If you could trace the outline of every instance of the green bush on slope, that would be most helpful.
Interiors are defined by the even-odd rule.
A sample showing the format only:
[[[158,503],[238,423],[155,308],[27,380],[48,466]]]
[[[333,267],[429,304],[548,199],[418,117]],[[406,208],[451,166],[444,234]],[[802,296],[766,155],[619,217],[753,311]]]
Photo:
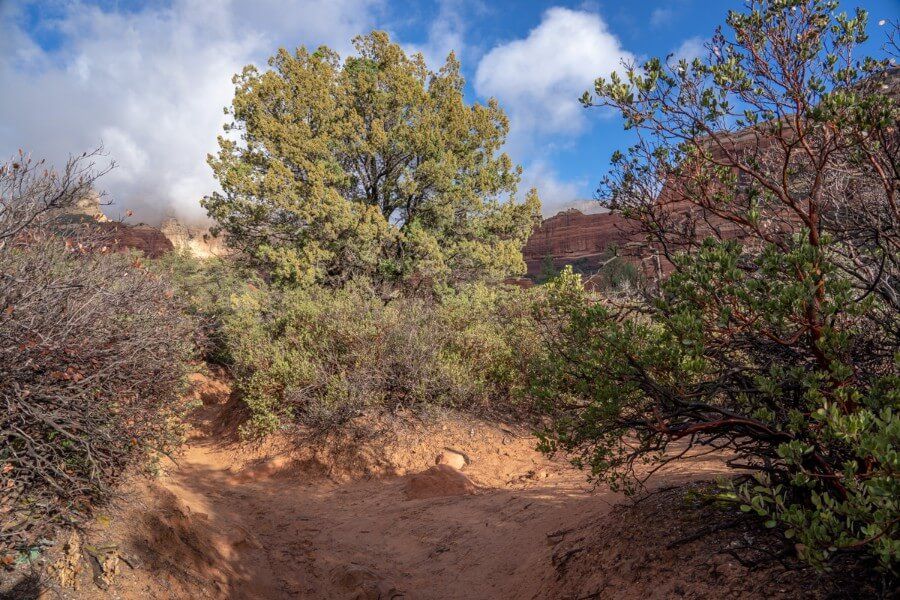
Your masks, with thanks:
[[[534,330],[528,326],[526,298],[521,290],[472,286],[439,299],[401,298],[385,302],[364,285],[352,284],[339,291],[315,287],[284,290],[252,289],[233,298],[232,312],[225,320],[225,333],[241,393],[253,416],[244,431],[249,435],[266,433],[297,419],[320,427],[343,421],[368,408],[391,410],[402,408],[417,410],[430,406],[451,407],[479,414],[510,414],[521,409],[522,364],[534,346]]]

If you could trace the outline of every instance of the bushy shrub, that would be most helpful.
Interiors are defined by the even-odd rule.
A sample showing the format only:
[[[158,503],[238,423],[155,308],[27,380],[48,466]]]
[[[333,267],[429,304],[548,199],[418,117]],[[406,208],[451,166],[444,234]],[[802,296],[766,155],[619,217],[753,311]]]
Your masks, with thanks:
[[[717,31],[706,55],[693,61],[652,59],[620,76],[597,80],[594,97],[587,93],[583,101],[615,108],[640,135],[635,147],[613,156],[613,168],[604,186],[608,205],[635,220],[672,275],[624,302],[600,303],[587,296],[571,272],[554,282],[539,316],[546,321],[548,352],[536,372],[536,387],[556,419],[544,439],[545,449],[564,448],[601,479],[634,487],[643,475],[693,449],[721,453],[738,472],[731,496],[769,528],[779,527],[802,559],[822,568],[838,553],[856,553],[894,574],[900,559],[900,413],[900,293],[900,215],[896,208],[900,110],[896,94],[896,70],[887,59],[854,59],[854,47],[865,39],[866,14],[839,14],[835,1],[751,0],[744,12],[729,12],[730,32]]]
[[[106,497],[112,483],[129,465],[141,465],[176,442],[178,433],[174,418],[192,338],[191,323],[173,302],[171,289],[164,280],[144,270],[139,257],[107,254],[104,240],[59,231],[52,218],[55,211],[71,205],[89,186],[91,175],[74,176],[78,161],[59,176],[39,170],[37,165],[23,161],[0,169],[0,371],[0,551],[28,548],[57,525],[78,523],[95,503]]]
[[[147,267],[170,282],[175,299],[196,323],[198,349],[207,362],[228,366],[233,362],[223,330],[225,319],[231,313],[232,297],[247,290],[262,287],[264,283],[258,273],[244,265],[237,259],[212,258],[198,259],[188,250],[167,253],[159,258],[147,262]]]
[[[521,407],[515,403],[523,388],[521,363],[535,346],[533,329],[527,328],[527,306],[521,289],[490,289],[478,285],[448,294],[440,299],[400,298],[385,302],[366,285],[357,282],[337,291],[316,287],[285,290],[254,289],[233,298],[232,313],[225,319],[225,330],[240,390],[252,415],[243,432],[249,436],[267,433],[295,419],[321,427],[349,419],[367,409],[392,410],[403,408],[417,410],[429,406],[452,407],[480,414],[513,412]]]
[[[788,308],[790,291],[775,283],[749,292],[741,278],[730,281],[726,265],[736,256],[737,245],[722,246],[709,242],[706,253],[682,257],[683,266],[693,265],[662,284],[664,297],[648,315],[624,317],[620,309],[586,293],[579,276],[568,270],[547,285],[547,299],[538,306],[546,350],[535,363],[532,384],[545,412],[553,417],[553,426],[541,434],[544,451],[565,450],[597,479],[630,493],[638,491],[648,472],[683,455],[672,444],[720,449],[731,467],[756,473],[733,481],[734,491],[744,510],[759,514],[770,528],[782,524],[804,559],[821,566],[835,552],[866,548],[886,569],[897,563],[896,525],[899,513],[900,483],[897,478],[900,419],[897,412],[900,384],[895,366],[857,381],[846,381],[837,395],[827,393],[828,380],[849,367],[838,358],[855,339],[847,330],[831,339],[832,371],[822,371],[796,356],[754,356],[739,339],[753,331],[729,332],[716,323],[719,316],[710,310],[710,295],[731,298],[731,309],[756,316],[755,327],[765,328],[788,318],[779,311],[767,312],[774,302]]]
[[[614,294],[638,287],[642,278],[637,266],[621,256],[618,247],[614,244],[610,244],[599,257],[592,259],[578,259],[569,264],[573,272],[581,275],[586,287],[596,291],[601,291]],[[547,283],[560,275],[562,270],[555,266],[552,255],[548,255],[543,259],[540,271],[534,279],[536,283],[541,284]]]

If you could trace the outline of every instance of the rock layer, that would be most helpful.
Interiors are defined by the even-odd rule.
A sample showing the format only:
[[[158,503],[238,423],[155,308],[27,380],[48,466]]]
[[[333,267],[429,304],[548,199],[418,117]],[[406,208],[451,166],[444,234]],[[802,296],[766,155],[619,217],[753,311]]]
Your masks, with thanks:
[[[176,249],[189,252],[198,258],[220,257],[228,253],[222,238],[212,236],[208,228],[201,226],[191,226],[185,225],[174,218],[168,218],[161,224],[160,231],[166,236]]]
[[[576,209],[571,208],[545,220],[529,239],[523,250],[524,257],[528,268],[527,275],[532,278],[539,276],[548,258],[556,269],[576,264],[584,271],[593,271],[599,269],[609,246],[614,245],[624,250],[630,248],[636,240],[634,223],[619,215],[610,213],[585,214]]]

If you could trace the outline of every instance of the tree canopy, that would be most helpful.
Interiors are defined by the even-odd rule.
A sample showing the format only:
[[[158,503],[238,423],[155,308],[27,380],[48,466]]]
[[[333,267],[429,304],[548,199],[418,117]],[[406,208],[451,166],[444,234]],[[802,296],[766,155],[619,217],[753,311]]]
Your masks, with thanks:
[[[534,189],[520,203],[515,199],[521,171],[501,149],[508,133],[507,117],[493,98],[486,105],[465,103],[459,62],[452,52],[438,72],[430,71],[420,54],[409,56],[384,33],[376,32],[354,39],[356,54],[343,60],[326,46],[311,52],[302,46],[292,54],[283,48],[269,60],[270,69],[263,71],[249,65],[235,78],[236,92],[229,113],[233,119],[219,139],[220,151],[208,160],[224,192],[207,196],[202,203],[230,242],[283,281],[339,285],[356,276],[369,276],[383,282],[423,285],[480,279],[493,280],[524,272],[521,249],[540,215],[540,202]]]

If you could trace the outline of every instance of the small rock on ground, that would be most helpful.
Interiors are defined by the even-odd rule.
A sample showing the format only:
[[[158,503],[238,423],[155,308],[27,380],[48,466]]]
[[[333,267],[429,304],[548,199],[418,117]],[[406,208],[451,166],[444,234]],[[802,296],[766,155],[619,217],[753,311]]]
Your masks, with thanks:
[[[477,493],[477,488],[470,478],[458,470],[448,465],[440,464],[429,468],[425,471],[411,475],[407,479],[405,489],[407,500],[454,496],[471,495]]]
[[[460,453],[448,450],[444,450],[437,456],[435,464],[440,465],[447,465],[455,469],[460,470],[464,468],[467,463],[465,457]]]

